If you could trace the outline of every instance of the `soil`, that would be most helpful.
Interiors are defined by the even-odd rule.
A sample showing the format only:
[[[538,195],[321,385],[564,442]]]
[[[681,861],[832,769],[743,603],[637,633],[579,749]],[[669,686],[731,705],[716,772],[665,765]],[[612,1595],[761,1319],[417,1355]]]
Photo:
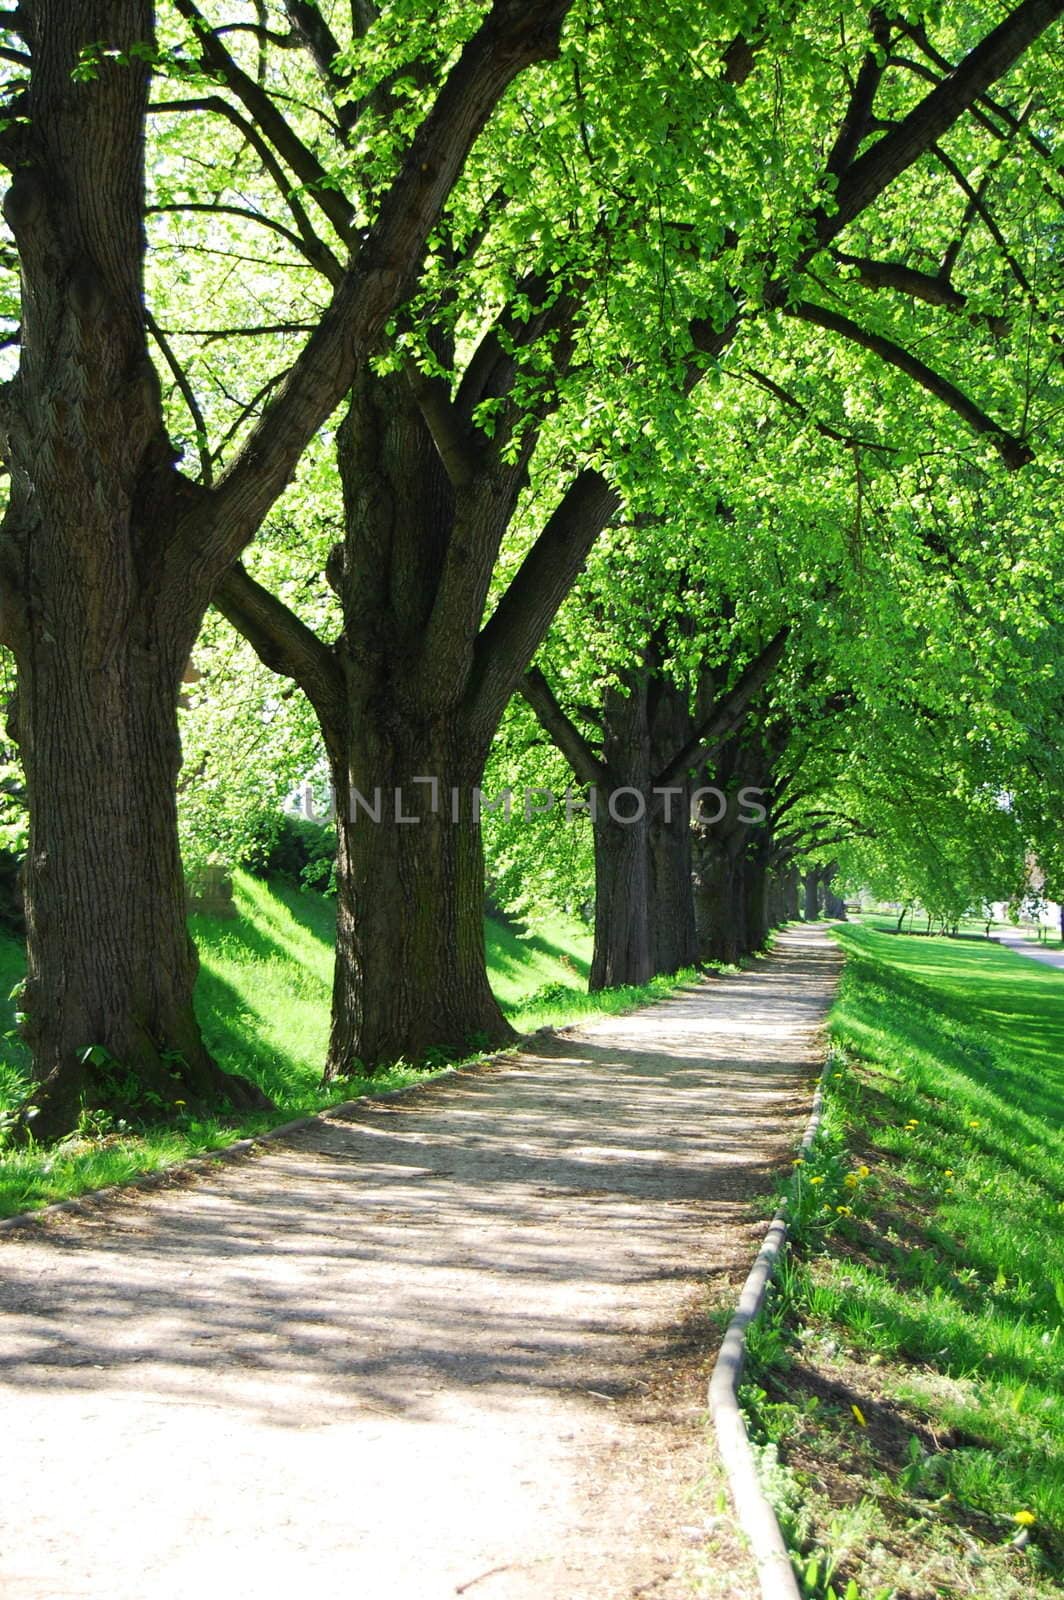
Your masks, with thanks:
[[[757,1594],[752,1571],[723,1511],[705,1411],[705,1384],[723,1321],[757,1249],[772,1190],[807,1120],[823,1022],[840,958],[821,928],[785,932],[772,955],[738,976],[710,979],[646,1010],[533,1041],[523,1053],[385,1101],[369,1101],[163,1190],[126,1191],[9,1233],[0,1245],[0,1381],[6,1466],[0,1534],[0,1591],[10,1600],[152,1600],[239,1595],[406,1600],[615,1600]]]

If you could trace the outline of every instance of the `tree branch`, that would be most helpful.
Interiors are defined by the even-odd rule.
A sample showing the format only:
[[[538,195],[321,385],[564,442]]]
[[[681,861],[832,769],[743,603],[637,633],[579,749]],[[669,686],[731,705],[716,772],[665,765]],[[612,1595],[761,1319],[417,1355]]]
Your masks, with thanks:
[[[203,486],[209,488],[213,481],[213,465],[208,442],[206,423],[193,388],[166,337],[146,306],[144,310],[145,323],[170,369],[192,419],[195,433]]]
[[[892,182],[932,146],[985,91],[1014,65],[1027,48],[1064,13],[1064,0],[1021,0],[1020,4],[969,53],[945,81],[936,87],[893,128],[857,159],[841,175],[832,212],[821,209],[815,219],[816,248],[828,244]]]
[[[404,362],[404,373],[451,483],[457,488],[466,488],[473,482],[479,463],[472,429],[465,424],[450,396],[446,382],[441,378],[423,373],[412,358]]]
[[[524,68],[557,52],[562,24],[572,0],[495,0],[476,33],[468,41],[414,137],[402,168],[384,197],[361,250],[291,370],[285,383],[204,505],[192,508],[179,525],[173,560],[201,565],[216,578],[235,560],[289,480],[306,445],[337,406],[390,315],[402,299],[420,263],[428,234],[437,221],[470,151],[504,91]]]
[[[884,454],[896,454],[897,447],[843,432],[816,417],[811,408],[765,374],[756,369],[748,368],[744,369],[749,379],[786,406],[809,418],[818,432],[823,436],[852,448],[856,447],[875,451]]]
[[[201,41],[204,65],[219,76],[243,105],[255,124],[311,195],[315,203],[349,249],[353,247],[354,210],[347,198],[339,191],[314,154],[301,140],[265,89],[243,70],[226,49],[192,0],[173,0],[177,11],[192,25]]]
[[[1034,459],[1033,451],[1027,443],[1002,429],[959,389],[912,354],[883,335],[866,330],[842,314],[809,302],[796,302],[783,308],[786,314],[821,327],[858,345],[907,375],[956,414],[976,433],[988,437],[1009,469],[1016,470]]]
[[[839,263],[856,269],[861,282],[875,289],[891,289],[935,306],[962,312],[968,305],[967,296],[953,286],[949,279],[926,273],[899,263],[879,261],[835,250],[831,253]]]
[[[305,42],[318,73],[328,92],[343,133],[349,135],[358,119],[360,108],[352,99],[338,104],[338,97],[344,94],[350,85],[350,78],[337,72],[334,64],[340,52],[339,44],[317,4],[302,0],[284,0],[284,8],[295,31]]]
[[[557,508],[544,526],[478,637],[470,695],[474,718],[492,728],[534,656],[595,541],[622,503],[618,493],[599,472],[584,468],[572,482]]]
[[[345,710],[344,677],[334,652],[281,601],[250,576],[239,562],[228,569],[212,597],[215,606],[252,646],[261,661],[271,671],[295,681],[311,701],[325,729],[342,727]]]
[[[873,46],[865,54],[848,105],[826,165],[826,172],[837,176],[843,173],[850,165],[869,127],[875,97],[885,69],[887,47],[889,40],[889,25],[883,12],[875,7],[870,17]]]
[[[606,766],[599,759],[592,746],[561,707],[543,673],[533,666],[520,678],[518,690],[555,746],[568,762],[579,782],[593,787],[606,787],[610,781]]]
[[[316,270],[321,271],[330,283],[337,285],[343,277],[343,267],[324,242],[314,236],[312,244],[302,235],[254,209],[210,202],[181,202],[164,204],[153,204],[145,207],[146,214],[188,213],[206,213],[236,216],[253,222],[279,235],[292,245]]]
[[[686,775],[692,767],[709,758],[715,750],[741,726],[747,714],[750,703],[770,679],[783,655],[791,629],[786,626],[780,629],[756,657],[744,669],[731,687],[716,700],[685,743],[654,780],[656,786],[668,786]]]
[[[1029,295],[1033,293],[1029,280],[1008,245],[997,223],[986,204],[982,194],[973,187],[963,172],[937,143],[934,147],[935,157],[955,181],[968,200],[970,209],[981,219],[997,245],[1020,287]]]
[[[166,114],[198,110],[210,112],[222,116],[238,130],[259,158],[294,219],[307,251],[325,252],[332,259],[331,254],[312,226],[307,213],[292,190],[291,182],[267,141],[259,133],[257,129],[219,94],[195,99],[154,102],[149,109],[152,114]]]

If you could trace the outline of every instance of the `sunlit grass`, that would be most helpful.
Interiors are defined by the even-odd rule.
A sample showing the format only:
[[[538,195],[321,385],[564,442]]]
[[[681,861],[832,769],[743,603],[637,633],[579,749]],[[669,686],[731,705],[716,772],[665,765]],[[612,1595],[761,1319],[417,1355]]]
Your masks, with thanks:
[[[999,1595],[1060,1592],[1064,1571],[1064,975],[987,942],[899,936],[853,927],[837,930],[848,959],[831,1028],[840,1063],[829,1082],[829,1122],[817,1152],[796,1172],[797,1242],[755,1391],[788,1409],[781,1451],[802,1464],[806,1546],[831,1543],[825,1520],[840,1496],[871,1495],[893,1556],[866,1540],[843,1566],[869,1592]],[[867,1431],[854,1424],[852,1404],[873,1420]],[[1029,1516],[1022,1550],[1012,1543]],[[834,1501],[820,1485],[835,1481]]]

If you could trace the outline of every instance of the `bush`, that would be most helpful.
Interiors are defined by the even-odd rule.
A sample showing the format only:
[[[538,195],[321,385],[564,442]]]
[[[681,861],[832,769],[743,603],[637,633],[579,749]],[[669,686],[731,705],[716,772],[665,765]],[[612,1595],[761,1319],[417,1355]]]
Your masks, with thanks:
[[[250,872],[262,878],[277,877],[299,888],[312,888],[324,893],[335,893],[336,834],[334,827],[279,813],[251,852],[245,864]]]

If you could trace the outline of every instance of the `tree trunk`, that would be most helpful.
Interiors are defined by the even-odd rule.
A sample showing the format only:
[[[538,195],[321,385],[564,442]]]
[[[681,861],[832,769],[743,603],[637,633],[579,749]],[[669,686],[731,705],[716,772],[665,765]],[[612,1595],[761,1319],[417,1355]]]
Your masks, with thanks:
[[[649,793],[651,785],[651,758],[647,712],[647,677],[644,670],[631,673],[624,690],[610,687],[603,698],[603,757],[608,780],[598,798],[593,830],[595,865],[595,941],[589,984],[591,991],[619,985],[638,985],[647,982],[654,970],[650,917],[651,886]]]
[[[626,826],[600,817],[594,828],[595,888],[595,939],[589,986],[592,992],[609,987],[647,983],[653,972],[650,942],[648,832],[645,819]]]
[[[433,1050],[458,1055],[515,1038],[487,982],[484,936],[484,871],[479,820],[472,791],[482,782],[482,767],[458,718],[435,726],[428,740],[388,718],[354,727],[347,759],[336,764],[338,858],[337,941],[332,1028],[327,1073],[329,1078],[371,1071],[400,1059],[421,1063]],[[421,776],[435,783],[412,782]]]
[[[803,876],[803,916],[805,921],[810,922],[818,920],[820,912],[819,901],[820,879],[820,868],[814,867],[807,870]]]
[[[745,905],[741,889],[741,868],[736,849],[737,842],[703,830],[696,830],[694,844],[695,867],[694,892],[699,957],[700,961],[735,963],[745,950]]]
[[[698,942],[694,908],[692,841],[688,788],[684,785],[681,793],[668,796],[652,796],[649,836],[649,910],[651,963],[654,973],[667,974],[696,965],[698,960]]]
[[[741,880],[744,909],[744,943],[742,953],[747,954],[762,950],[766,944],[770,927],[769,896],[769,877],[763,851],[755,846],[749,846],[742,861]]]
[[[23,994],[24,1034],[35,1061],[38,1138],[68,1130],[84,1105],[150,1117],[171,1113],[179,1103],[196,1110],[267,1103],[244,1079],[226,1077],[204,1049],[193,1008],[197,958],[187,931],[184,882],[177,842],[175,783],[180,758],[175,706],[184,655],[156,633],[154,650],[142,648],[143,636],[122,630],[107,665],[101,665],[102,630],[86,615],[83,587],[68,589],[69,611],[53,608],[56,644],[21,657],[18,723],[32,822],[25,866],[28,972]]]
[[[163,428],[159,386],[146,351],[141,281],[144,119],[150,75],[134,50],[121,62],[105,57],[86,81],[71,81],[83,45],[96,40],[127,49],[152,38],[152,8],[139,0],[97,0],[83,6],[33,6],[33,69],[24,156],[4,205],[19,248],[24,290],[21,363],[2,403],[13,487],[0,539],[3,641],[14,651],[20,680],[16,730],[25,766],[31,825],[25,872],[28,960],[23,1031],[33,1053],[37,1138],[69,1131],[83,1105],[146,1116],[222,1104],[268,1104],[250,1084],[222,1073],[203,1047],[193,1008],[196,959],[189,941],[176,827],[177,702],[180,680],[208,599],[175,601],[164,570],[177,515],[172,453]]]

